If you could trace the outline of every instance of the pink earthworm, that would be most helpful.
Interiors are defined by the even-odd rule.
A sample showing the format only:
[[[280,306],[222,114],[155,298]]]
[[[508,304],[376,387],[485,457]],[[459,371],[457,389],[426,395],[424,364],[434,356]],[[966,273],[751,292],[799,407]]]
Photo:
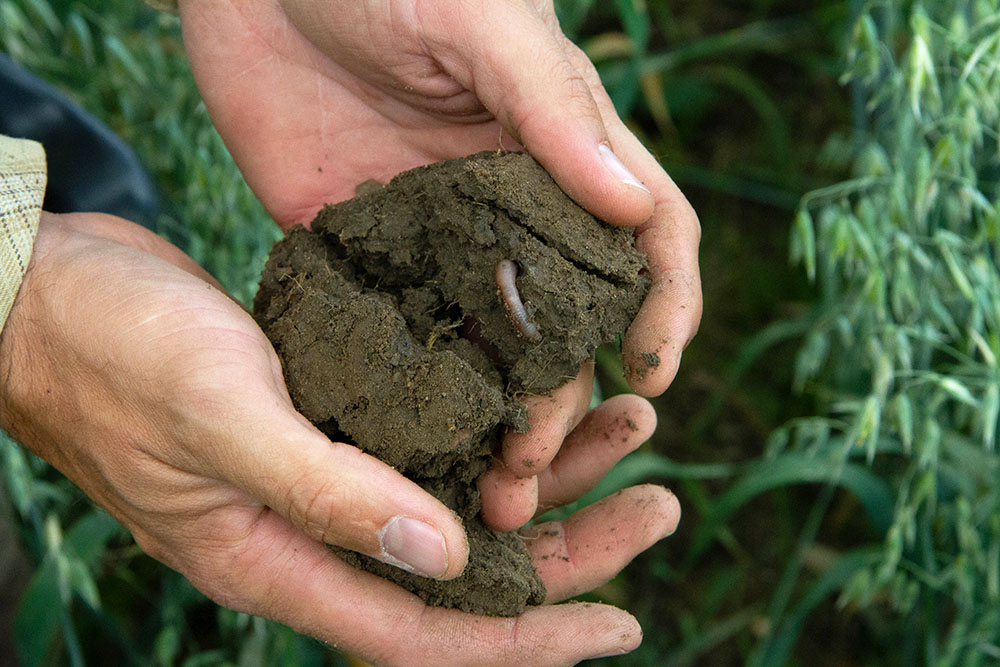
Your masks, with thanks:
[[[531,342],[537,343],[541,341],[542,337],[535,324],[528,319],[528,315],[520,297],[516,284],[516,279],[518,272],[518,266],[513,260],[503,259],[496,264],[495,280],[506,309],[518,333]]]

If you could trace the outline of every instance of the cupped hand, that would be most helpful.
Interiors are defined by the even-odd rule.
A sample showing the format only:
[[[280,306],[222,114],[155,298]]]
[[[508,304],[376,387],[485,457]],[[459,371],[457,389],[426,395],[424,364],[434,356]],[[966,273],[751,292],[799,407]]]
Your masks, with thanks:
[[[674,378],[682,350],[697,330],[702,307],[697,259],[699,224],[693,211],[671,179],[620,120],[589,59],[562,34],[550,0],[307,0],[202,2],[181,0],[180,10],[186,48],[209,113],[252,188],[281,226],[308,222],[323,204],[352,197],[356,185],[371,178],[383,182],[407,168],[490,149],[523,147],[541,163],[572,198],[599,217],[615,224],[636,226],[637,247],[648,256],[652,289],[624,341],[625,366],[633,389],[644,395],[660,395]]]
[[[214,281],[175,247],[133,224],[100,214],[44,215],[28,271],[0,340],[0,362],[5,372],[0,394],[0,421],[9,432],[67,475],[128,528],[145,551],[185,575],[208,596],[231,608],[269,617],[382,664],[568,664],[590,656],[630,651],[641,638],[636,622],[623,611],[603,605],[569,605],[535,608],[516,619],[492,619],[427,606],[399,587],[342,563],[323,543],[337,544],[391,561],[403,561],[432,576],[449,579],[461,571],[468,553],[461,526],[447,509],[388,466],[346,444],[331,442],[293,410],[272,347],[246,312],[222,292]],[[645,547],[672,531],[680,514],[675,498],[661,487],[635,487],[579,512],[565,522],[540,526],[526,538],[552,603],[602,583]],[[540,479],[540,493],[552,502],[571,500],[608,469],[612,457],[597,455],[603,436],[616,431],[612,419],[598,411],[579,426],[550,476]],[[640,420],[648,408],[616,405]]]
[[[193,527],[239,540],[265,514],[274,510],[310,538],[347,547],[386,560],[398,559],[430,577],[453,578],[463,570],[468,550],[462,526],[450,511],[387,465],[349,445],[330,441],[295,411],[285,388],[280,364],[268,340],[245,310],[177,248],[142,228],[109,215],[43,216],[30,266],[4,331],[0,349],[8,375],[2,394],[3,419],[14,435],[70,477],[90,496],[122,520],[145,550],[173,566],[191,559],[184,536]]]
[[[682,351],[697,330],[702,306],[697,254],[700,232],[697,217],[673,181],[620,120],[589,58],[561,33],[551,0],[392,0],[336,1],[308,0],[200,2],[181,0],[180,9],[187,53],[210,115],[255,193],[282,227],[308,222],[322,205],[351,197],[357,184],[372,178],[383,183],[405,169],[482,150],[524,148],[540,162],[571,197],[599,217],[615,224],[635,226],[637,247],[648,256],[651,290],[623,342],[623,364],[632,388],[648,397],[662,393],[675,377]],[[510,434],[491,484],[483,485],[486,520],[496,528],[509,528],[530,517],[538,504],[536,474],[544,470],[588,407],[592,384],[585,374],[556,393],[556,401],[539,398],[530,403],[528,435]]]

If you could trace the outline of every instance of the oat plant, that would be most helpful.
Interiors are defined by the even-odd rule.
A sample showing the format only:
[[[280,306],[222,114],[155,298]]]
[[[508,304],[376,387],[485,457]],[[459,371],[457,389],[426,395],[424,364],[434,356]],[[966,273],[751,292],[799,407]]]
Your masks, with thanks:
[[[883,611],[895,625],[884,633],[894,663],[939,665],[995,664],[1000,658],[1000,455],[996,441],[1000,403],[1000,197],[1000,4],[995,0],[941,0],[933,2],[859,2],[849,41],[843,82],[852,88],[858,114],[854,136],[830,142],[826,157],[850,169],[850,179],[806,195],[795,220],[791,250],[817,285],[819,300],[806,320],[810,327],[795,368],[796,385],[818,399],[817,416],[793,422],[772,437],[770,457],[806,452],[836,469],[864,459],[891,490],[894,505],[875,552],[865,547],[841,556],[840,606]],[[763,665],[781,654],[780,633],[797,619],[783,614],[757,655]],[[872,515],[872,524],[881,529],[882,518]]]
[[[1000,662],[1000,456],[997,431],[1000,408],[1000,159],[1000,4],[995,0],[855,0],[839,4],[852,12],[845,34],[843,83],[855,106],[852,132],[832,137],[820,156],[829,170],[846,174],[845,180],[806,194],[792,220],[791,255],[815,284],[815,300],[803,316],[771,326],[746,344],[745,354],[757,359],[761,348],[801,336],[792,388],[814,404],[814,411],[775,430],[761,458],[717,464],[680,463],[648,450],[629,457],[590,498],[647,478],[664,479],[674,484],[704,479],[723,483],[719,493],[685,499],[696,508],[687,561],[662,568],[668,591],[715,543],[741,553],[731,528],[739,512],[757,497],[771,492],[793,506],[801,521],[776,582],[765,599],[709,623],[646,664],[692,664],[722,642],[741,642],[745,664],[767,666],[820,659],[801,652],[804,633],[822,628],[815,616],[832,598],[841,617],[853,619],[864,638],[852,659],[878,657],[875,664],[982,665]],[[828,534],[833,524],[846,524],[848,537]],[[789,527],[775,520],[775,534]],[[854,515],[845,523],[844,507]]]

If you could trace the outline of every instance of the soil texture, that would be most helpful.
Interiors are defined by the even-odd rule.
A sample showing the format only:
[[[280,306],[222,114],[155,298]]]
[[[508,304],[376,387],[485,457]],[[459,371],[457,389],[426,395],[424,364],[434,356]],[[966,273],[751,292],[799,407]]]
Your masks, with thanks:
[[[518,534],[493,532],[479,519],[480,499],[474,480],[485,471],[506,427],[527,430],[524,395],[548,393],[576,375],[580,363],[591,357],[597,346],[621,334],[635,316],[648,288],[644,257],[634,249],[632,231],[603,224],[571,201],[533,159],[520,153],[483,153],[405,172],[386,185],[363,183],[354,199],[324,208],[312,223],[312,231],[296,228],[272,250],[254,306],[254,315],[278,352],[292,399],[299,411],[331,438],[352,443],[392,465],[454,510],[463,519],[470,543],[469,565],[461,576],[447,583],[419,577],[366,556],[338,550],[348,562],[394,581],[431,603],[481,614],[512,616],[544,601],[545,589]]]

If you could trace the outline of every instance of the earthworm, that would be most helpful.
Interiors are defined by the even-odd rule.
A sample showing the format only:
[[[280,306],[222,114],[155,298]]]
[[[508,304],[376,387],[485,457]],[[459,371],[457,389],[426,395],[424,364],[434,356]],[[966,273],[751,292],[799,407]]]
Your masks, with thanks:
[[[513,260],[504,259],[497,262],[495,276],[496,283],[502,297],[503,302],[516,329],[522,336],[532,342],[537,343],[541,341],[542,337],[535,324],[528,319],[528,315],[520,297],[515,281],[518,273],[518,266]]]

